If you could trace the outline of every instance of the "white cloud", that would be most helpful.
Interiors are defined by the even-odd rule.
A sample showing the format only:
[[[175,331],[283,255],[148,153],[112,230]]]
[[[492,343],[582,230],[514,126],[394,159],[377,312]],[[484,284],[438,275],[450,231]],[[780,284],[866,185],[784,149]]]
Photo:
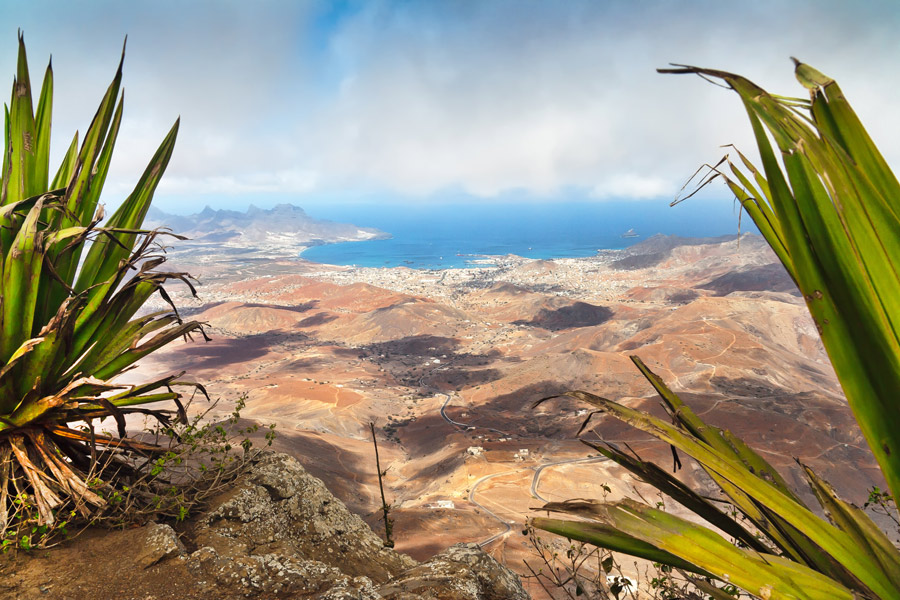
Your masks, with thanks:
[[[752,156],[752,138],[737,97],[694,78],[657,75],[654,69],[675,60],[743,72],[779,93],[804,93],[793,80],[788,55],[797,54],[844,80],[847,91],[861,82],[867,92],[859,106],[882,121],[900,79],[900,72],[885,65],[900,49],[900,41],[887,35],[890,27],[862,11],[847,13],[828,3],[767,3],[744,9],[722,3],[586,3],[548,4],[494,2],[397,10],[378,5],[345,24],[332,44],[344,63],[354,67],[313,130],[322,181],[349,183],[364,180],[411,194],[422,194],[448,186],[459,186],[476,195],[491,196],[508,189],[523,188],[545,195],[572,186],[592,190],[597,197],[654,197],[673,194],[700,163],[720,157],[720,145],[734,142]],[[900,159],[900,142],[883,132],[879,139],[891,156]],[[868,33],[847,39],[846,31],[855,27]]]
[[[744,6],[720,2],[528,2],[521,0],[462,3],[370,2],[341,11],[330,3],[100,2],[80,7],[35,1],[26,6],[0,0],[5,17],[0,42],[12,50],[15,26],[25,27],[34,78],[52,50],[57,78],[56,149],[60,154],[76,126],[84,130],[115,67],[122,36],[130,34],[125,70],[126,112],[110,179],[110,190],[129,190],[177,115],[183,116],[179,142],[160,194],[314,193],[318,191],[379,189],[421,197],[449,187],[488,197],[516,188],[542,197],[577,188],[598,198],[669,196],[701,162],[718,159],[721,144],[735,142],[749,152],[753,143],[738,98],[693,77],[660,76],[653,69],[674,61],[738,71],[777,93],[799,94],[787,56],[796,55],[837,78],[892,164],[900,164],[900,118],[894,90],[900,89],[900,72],[892,63],[900,51],[900,8],[895,3],[874,1],[851,6],[835,1],[759,2]],[[0,52],[0,74],[14,72],[13,55]],[[321,19],[329,10],[340,12],[323,26]]]
[[[657,177],[632,174],[618,174],[600,184],[596,185],[591,191],[591,196],[602,199],[612,198],[617,199],[633,199],[654,198],[672,194],[677,188],[674,182]]]
[[[315,173],[296,169],[284,171],[271,171],[230,175],[221,175],[185,177],[177,175],[165,177],[160,184],[159,190],[161,194],[170,193],[184,196],[191,193],[197,194],[236,195],[245,194],[288,193],[300,195],[308,193],[315,189],[317,178]]]

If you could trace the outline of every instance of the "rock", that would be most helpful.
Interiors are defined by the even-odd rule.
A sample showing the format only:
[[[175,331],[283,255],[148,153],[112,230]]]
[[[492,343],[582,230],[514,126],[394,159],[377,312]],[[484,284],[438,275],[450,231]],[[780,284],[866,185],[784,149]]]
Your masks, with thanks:
[[[423,564],[384,546],[382,540],[357,516],[332,495],[320,480],[308,474],[295,459],[280,453],[263,453],[229,492],[214,500],[195,525],[193,539],[199,549],[188,558],[188,567],[199,578],[215,581],[218,588],[239,588],[245,597],[282,597],[305,595],[323,600],[411,600],[415,599],[468,600],[512,600],[527,599],[518,577],[474,545],[457,545]]]
[[[294,459],[283,454],[263,453],[253,460],[247,471],[235,480],[226,492],[211,500],[204,511],[181,525],[183,544],[171,526],[153,523],[140,528],[117,531],[93,530],[41,558],[0,571],[0,596],[28,600],[40,600],[47,597],[76,600],[87,597],[165,600],[237,600],[249,598],[268,600],[301,598],[327,600],[528,600],[517,577],[473,544],[453,547],[422,564],[385,546],[359,516],[353,514]]]
[[[309,475],[296,460],[284,454],[265,453],[251,468],[248,474],[226,495],[214,501],[195,529],[195,540],[198,546],[210,546],[217,549],[227,548],[226,555],[255,555],[276,554],[299,557],[336,568],[349,577],[365,576],[378,583],[384,582],[416,564],[411,558],[388,549],[359,516],[353,514],[329,492],[321,481]]]
[[[156,523],[151,523],[141,529],[142,538],[136,542],[140,550],[134,562],[141,568],[147,568],[172,555],[181,555],[185,553],[185,548],[175,531],[168,525]]]
[[[215,582],[217,590],[226,589],[240,589],[244,597],[282,597],[300,594],[305,596],[338,587],[358,591],[351,583],[349,578],[338,570],[323,563],[298,557],[275,554],[258,555],[252,554],[221,554],[214,548],[207,546],[196,551],[188,558],[188,567],[198,578]],[[372,587],[371,582],[363,577],[352,583],[362,587]]]
[[[378,590],[382,598],[388,600],[528,600],[529,596],[523,588],[518,576],[480,549],[477,544],[457,544],[422,564],[407,571]]]

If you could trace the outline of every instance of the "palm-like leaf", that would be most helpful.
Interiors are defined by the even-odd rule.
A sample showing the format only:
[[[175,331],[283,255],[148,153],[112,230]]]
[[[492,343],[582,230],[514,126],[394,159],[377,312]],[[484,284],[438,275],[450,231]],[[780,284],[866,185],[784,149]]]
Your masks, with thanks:
[[[727,72],[681,66],[661,72],[692,73],[723,80],[740,95],[748,114],[762,158],[762,172],[738,152],[738,162],[723,158],[699,187],[721,176],[737,196],[802,292],[853,411],[896,499],[900,486],[900,432],[895,425],[900,412],[896,394],[900,388],[900,186],[834,81],[797,61],[796,76],[811,92],[810,102],[772,96],[744,78]],[[735,539],[742,549],[705,527],[629,501],[612,504],[573,501],[547,504],[543,509],[579,515],[584,521],[534,520],[537,527],[646,558],[662,552],[675,556],[679,561],[659,560],[687,571],[710,574],[763,598],[900,598],[900,552],[863,511],[839,498],[832,488],[804,466],[809,483],[829,521],[820,518],[791,491],[776,470],[732,433],[705,424],[638,357],[631,358],[661,397],[674,425],[588,392],[567,393],[672,445],[697,460],[759,535],[760,539],[662,470],[611,447],[589,444]]]
[[[189,282],[187,275],[156,270],[165,258],[155,253],[159,232],[140,229],[157,186],[171,156],[178,128],[177,120],[131,194],[104,225],[100,197],[122,118],[121,62],[79,149],[77,133],[51,183],[49,176],[49,153],[53,84],[52,67],[47,67],[35,115],[23,38],[20,33],[18,66],[10,104],[6,109],[5,148],[0,185],[0,273],[3,294],[0,307],[0,449],[0,535],[5,532],[14,496],[28,488],[35,501],[41,525],[53,522],[56,509],[70,501],[85,515],[89,504],[102,507],[104,499],[90,490],[84,480],[94,446],[155,453],[156,446],[125,438],[125,417],[136,405],[174,399],[180,415],[184,414],[173,386],[180,383],[175,375],[137,385],[119,385],[112,380],[141,358],[177,338],[202,330],[197,322],[183,322],[174,311],[137,316],[145,301],[162,287],[170,278]],[[120,438],[85,433],[66,425],[71,422],[112,416],[118,424]],[[171,411],[154,410],[149,412],[166,421]]]

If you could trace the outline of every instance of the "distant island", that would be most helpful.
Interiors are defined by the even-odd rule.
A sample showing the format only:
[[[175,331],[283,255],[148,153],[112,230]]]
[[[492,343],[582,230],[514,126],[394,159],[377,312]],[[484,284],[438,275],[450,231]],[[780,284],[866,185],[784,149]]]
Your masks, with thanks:
[[[165,227],[180,235],[188,236],[192,244],[268,252],[279,254],[295,254],[309,247],[328,243],[388,239],[392,235],[377,229],[312,218],[300,207],[285,203],[269,209],[261,209],[252,205],[244,212],[229,210],[217,210],[207,206],[201,212],[185,216],[169,214],[151,207],[145,222],[146,227]]]

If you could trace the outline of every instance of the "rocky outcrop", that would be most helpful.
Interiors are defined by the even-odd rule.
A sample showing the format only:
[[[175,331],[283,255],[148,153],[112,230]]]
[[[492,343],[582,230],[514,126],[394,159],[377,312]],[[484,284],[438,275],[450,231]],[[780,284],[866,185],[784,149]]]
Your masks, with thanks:
[[[295,459],[283,454],[269,453],[263,455],[231,491],[213,502],[208,511],[197,521],[191,536],[198,550],[187,557],[188,565],[200,578],[207,578],[230,587],[245,588],[247,592],[271,594],[290,593],[310,594],[323,592],[338,585],[363,590],[387,581],[416,565],[412,559],[383,546],[382,542],[358,516],[352,513],[326,489],[321,481],[309,475]]]
[[[95,532],[87,540],[79,538],[37,561],[30,561],[4,572],[2,591],[20,599],[46,598],[49,589],[56,598],[111,597],[161,600],[215,598],[224,600],[302,598],[333,600],[528,600],[517,576],[474,545],[457,545],[421,564],[387,547],[358,516],[352,513],[294,459],[279,453],[262,453],[228,491],[213,500],[204,512],[191,519],[180,535],[169,525],[156,523],[125,531]]]
[[[522,588],[518,576],[497,562],[474,544],[458,544],[437,555],[428,561],[404,572],[396,578],[378,589],[383,598],[394,600],[433,599],[438,600],[467,600],[475,598],[482,600],[523,600],[529,598]]]
[[[322,482],[308,474],[296,460],[284,454],[268,453],[262,456],[230,492],[217,500],[196,523],[192,538],[197,550],[184,558],[198,578],[215,580],[217,587],[229,587],[247,596],[305,596],[333,600],[352,598],[395,600],[429,599],[454,600],[510,600],[527,598],[517,577],[476,546],[456,546],[422,564],[383,545],[382,540],[356,515],[352,513],[328,491]]]

